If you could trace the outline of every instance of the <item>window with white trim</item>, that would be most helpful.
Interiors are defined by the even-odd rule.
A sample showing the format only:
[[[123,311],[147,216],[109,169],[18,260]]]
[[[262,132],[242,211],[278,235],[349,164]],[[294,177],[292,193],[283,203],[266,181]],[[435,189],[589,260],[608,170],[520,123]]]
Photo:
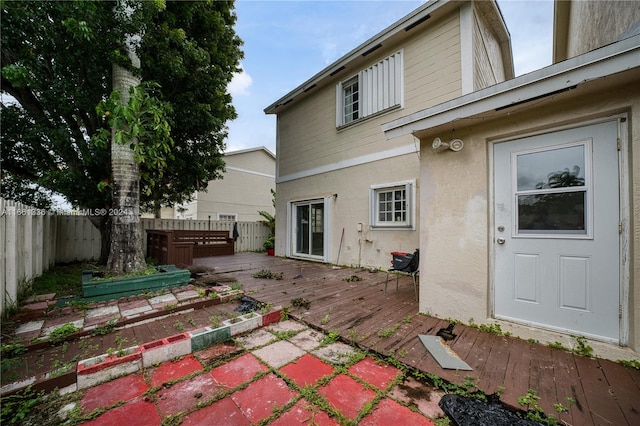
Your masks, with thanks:
[[[367,117],[383,111],[401,106],[403,101],[403,60],[402,49],[367,68],[346,80],[338,83],[336,92],[337,102],[336,126],[338,127],[346,125],[358,119]]]
[[[218,213],[218,220],[223,221],[237,221],[237,214],[233,213]]]
[[[415,181],[407,181],[389,184],[375,185],[370,187],[370,222],[372,227],[389,228],[414,228],[414,216]]]

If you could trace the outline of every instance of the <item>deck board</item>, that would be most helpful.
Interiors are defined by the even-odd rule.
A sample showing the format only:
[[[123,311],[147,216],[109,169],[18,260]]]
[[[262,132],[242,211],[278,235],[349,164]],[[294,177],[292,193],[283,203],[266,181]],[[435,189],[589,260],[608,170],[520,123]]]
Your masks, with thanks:
[[[452,350],[472,367],[473,371],[443,370],[419,341],[418,334],[435,335],[439,329],[449,325],[448,321],[419,314],[410,277],[401,277],[398,291],[391,279],[386,294],[383,290],[386,277],[384,272],[373,273],[355,268],[335,268],[319,263],[275,257],[254,253],[243,253],[230,256],[196,259],[196,264],[214,268],[213,278],[218,277],[239,282],[247,294],[259,301],[290,307],[292,299],[305,297],[310,303],[309,309],[291,308],[291,316],[323,332],[338,331],[346,342],[357,344],[362,349],[393,357],[407,366],[425,374],[431,374],[453,383],[463,384],[468,378],[489,395],[500,390],[500,400],[509,407],[522,409],[517,400],[533,388],[541,398],[539,403],[548,414],[552,414],[564,424],[579,425],[601,424],[640,425],[640,371],[609,361],[588,358],[513,337],[495,335],[461,324],[454,327],[455,339],[448,342]],[[255,279],[251,275],[263,269],[284,273],[284,280]],[[378,332],[398,324],[397,331],[386,337],[379,337]],[[557,413],[553,404],[561,404],[569,410],[565,413]],[[352,274],[361,277],[361,281],[346,281]]]

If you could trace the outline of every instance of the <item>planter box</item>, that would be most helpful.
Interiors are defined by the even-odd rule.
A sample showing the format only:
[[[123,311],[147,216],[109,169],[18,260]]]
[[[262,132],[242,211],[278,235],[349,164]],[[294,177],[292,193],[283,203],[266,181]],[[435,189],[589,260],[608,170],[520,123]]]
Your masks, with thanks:
[[[147,343],[140,346],[142,357],[142,363],[145,368],[152,366],[157,363],[167,361],[191,353],[191,340],[188,333],[182,333],[177,335],[172,336]]]
[[[158,273],[150,275],[123,278],[99,280],[93,280],[93,275],[92,271],[84,271],[82,275],[82,292],[83,300],[104,300],[117,299],[122,297],[158,291],[164,289],[183,286],[189,284],[190,278],[190,272],[186,270],[177,269],[174,265],[163,265],[155,267]]]
[[[225,325],[215,328],[207,327],[190,332],[192,352],[195,352],[206,348],[218,343],[220,343],[231,339],[231,331],[229,326]]]
[[[236,318],[223,321],[223,324],[229,326],[231,335],[232,336],[243,333],[250,330],[260,327],[262,324],[262,316],[256,313],[249,314],[241,315]]]
[[[79,390],[91,387],[97,384],[125,374],[130,374],[140,370],[142,366],[142,356],[139,347],[135,346],[123,350],[124,356],[112,355],[110,356],[106,354],[80,361],[77,368],[77,386]]]

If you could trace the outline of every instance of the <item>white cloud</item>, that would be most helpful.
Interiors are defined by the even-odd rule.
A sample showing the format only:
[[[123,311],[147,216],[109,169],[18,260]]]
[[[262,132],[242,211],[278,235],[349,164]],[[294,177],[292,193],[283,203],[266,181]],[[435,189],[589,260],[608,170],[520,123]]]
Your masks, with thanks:
[[[250,94],[249,89],[253,83],[252,77],[243,69],[240,73],[235,73],[231,81],[228,86],[229,93],[233,96],[242,95],[248,96]]]

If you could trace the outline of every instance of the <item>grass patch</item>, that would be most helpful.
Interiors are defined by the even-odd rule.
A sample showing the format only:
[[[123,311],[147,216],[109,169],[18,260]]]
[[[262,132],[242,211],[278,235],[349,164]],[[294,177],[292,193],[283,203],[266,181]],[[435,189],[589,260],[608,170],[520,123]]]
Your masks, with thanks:
[[[72,263],[74,264],[57,265],[52,268],[33,280],[30,291],[25,296],[55,293],[57,298],[72,296],[82,297],[82,271],[88,269],[94,269],[95,265],[84,263]]]

